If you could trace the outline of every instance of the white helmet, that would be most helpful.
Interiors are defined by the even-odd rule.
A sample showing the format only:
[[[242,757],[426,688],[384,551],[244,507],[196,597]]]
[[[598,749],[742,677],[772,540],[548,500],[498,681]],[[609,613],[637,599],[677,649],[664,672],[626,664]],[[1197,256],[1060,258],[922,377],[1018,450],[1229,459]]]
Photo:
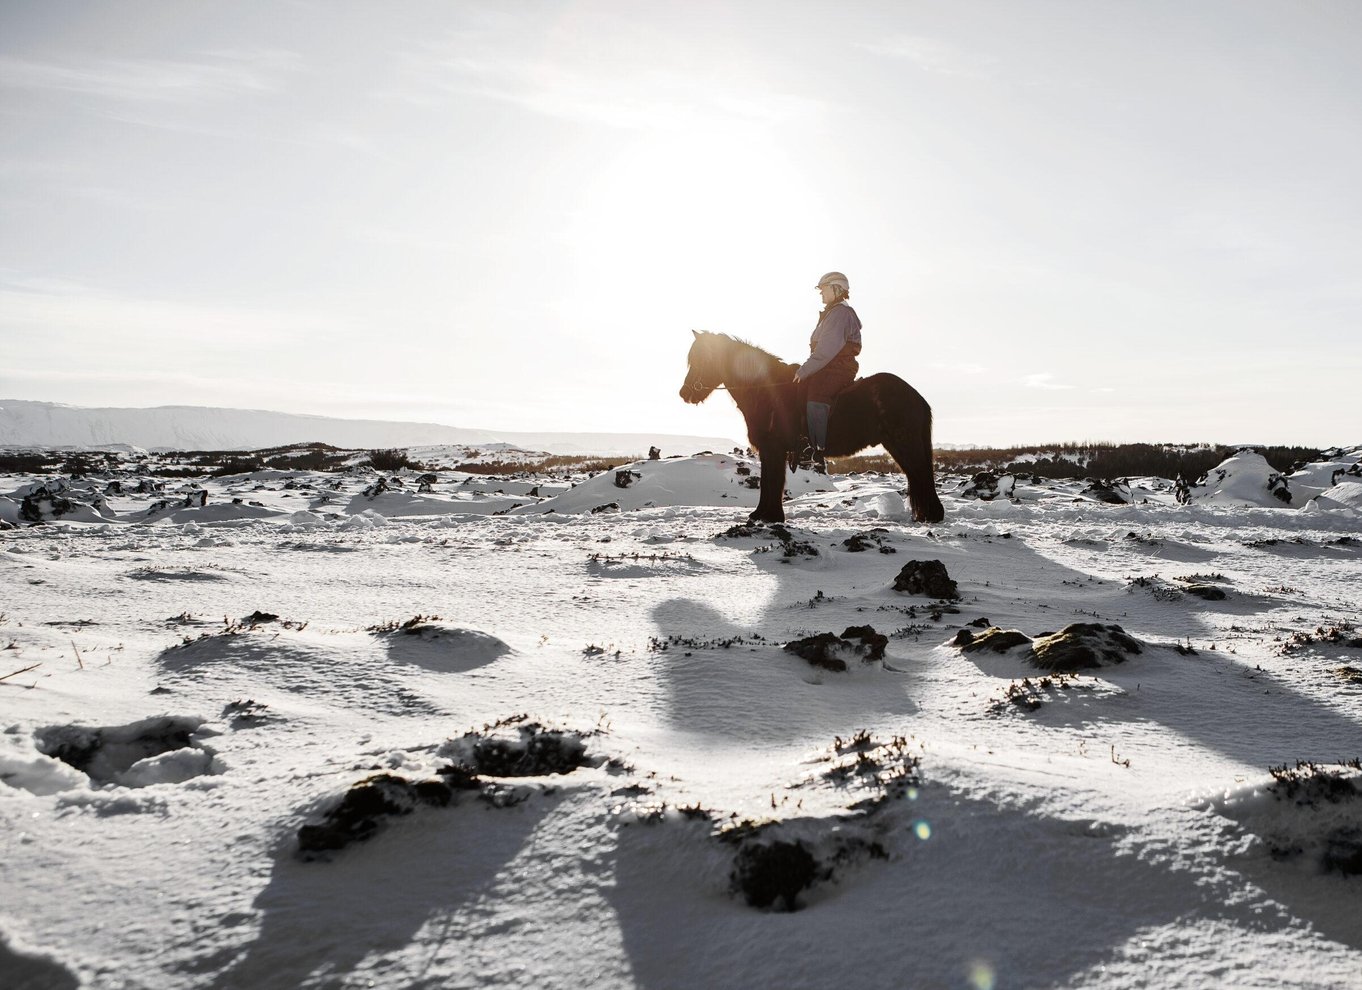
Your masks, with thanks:
[[[849,292],[849,283],[846,275],[840,272],[834,271],[824,274],[818,281],[816,288],[821,289],[825,286],[830,285],[839,287],[845,292]]]

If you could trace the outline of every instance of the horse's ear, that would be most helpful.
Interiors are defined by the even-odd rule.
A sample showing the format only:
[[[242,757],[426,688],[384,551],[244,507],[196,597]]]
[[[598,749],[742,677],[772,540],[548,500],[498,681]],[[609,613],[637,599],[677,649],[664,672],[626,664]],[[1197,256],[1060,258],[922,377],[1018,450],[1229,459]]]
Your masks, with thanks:
[[[693,330],[692,331],[693,335],[698,339],[701,335],[699,331]]]

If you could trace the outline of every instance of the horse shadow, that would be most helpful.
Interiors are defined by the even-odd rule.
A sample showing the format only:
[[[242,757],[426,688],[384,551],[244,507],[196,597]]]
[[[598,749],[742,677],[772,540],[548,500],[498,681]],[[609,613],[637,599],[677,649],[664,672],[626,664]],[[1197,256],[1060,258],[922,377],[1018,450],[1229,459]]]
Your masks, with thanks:
[[[910,716],[917,708],[902,686],[902,678],[879,663],[860,664],[852,657],[848,674],[823,671],[781,648],[781,643],[755,639],[751,631],[738,627],[705,602],[676,597],[655,605],[651,616],[660,640],[674,636],[667,650],[657,655],[653,666],[664,695],[663,716],[677,729],[735,741],[759,742],[790,741],[813,732],[831,736],[848,731],[848,726]]]
[[[756,913],[727,889],[734,850],[696,831],[660,825],[626,829],[620,834],[614,883],[607,893],[619,921],[635,984],[655,990],[701,986],[859,987],[869,990],[907,986],[1082,985],[1143,932],[1158,927],[1227,920],[1255,930],[1287,925],[1290,919],[1271,901],[1237,902],[1221,880],[1147,860],[1122,848],[1123,830],[1092,822],[1055,819],[1039,808],[1004,805],[928,783],[894,824],[899,836],[888,857],[841,871],[844,878],[806,893],[807,908],[791,913]],[[1139,901],[1120,911],[1094,909],[1120,889],[1141,890]],[[919,841],[916,828],[928,822],[930,837]],[[846,829],[844,822],[828,818],[825,829]],[[890,949],[908,942],[909,952]]]
[[[459,929],[453,920],[491,890],[499,873],[521,852],[532,832],[559,802],[557,797],[540,793],[521,805],[498,809],[466,798],[457,808],[422,808],[411,816],[390,821],[382,835],[339,852],[331,862],[303,862],[294,854],[292,842],[281,842],[268,883],[253,903],[262,916],[258,933],[212,983],[220,990],[257,990],[262,987],[348,987],[366,959],[410,947],[422,930],[445,919],[444,936],[426,936],[422,941],[429,960],[448,954],[443,943]]]
[[[942,879],[941,898],[915,898],[905,919],[901,895],[882,889],[879,876],[836,897],[845,909],[774,916],[762,928],[790,945],[789,953],[754,952],[743,944],[750,914],[725,888],[722,866],[711,868],[706,912],[689,912],[674,926],[631,925],[658,897],[658,882],[695,886],[692,864],[668,862],[641,832],[622,836],[614,897],[637,980],[647,987],[702,985],[724,978],[739,983],[830,984],[844,975],[831,960],[838,954],[801,949],[901,937],[905,920],[936,954],[960,967],[981,950],[965,933],[982,930],[1013,931],[1009,944],[1024,946],[1008,964],[1037,983],[1060,982],[1104,961],[1142,928],[1174,923],[1190,911],[1202,922],[1230,918],[1249,928],[1291,926],[1290,910],[1345,946],[1362,949],[1362,925],[1339,917],[1336,894],[1274,862],[1229,863],[1280,903],[1241,909],[1242,896],[1203,874],[1161,865],[1065,829],[1046,815],[955,793],[941,813],[944,829],[965,821],[1001,830],[1002,855],[987,836],[977,841],[988,852],[976,863],[966,843]],[[702,601],[675,597],[654,607],[651,619],[661,635],[691,639],[668,649],[656,671],[670,702],[669,718],[679,729],[777,744],[811,734],[843,734],[858,726],[900,724],[918,710],[919,688],[940,677],[940,649],[890,649],[891,670],[834,675],[811,672],[800,659],[777,653],[778,643],[751,642],[751,634]],[[1125,664],[1100,670],[1100,677],[1126,690],[1121,695],[1090,696],[1081,691],[1028,717],[1042,725],[1098,731],[1124,723],[1171,733],[1230,760],[1259,769],[1300,758],[1331,761],[1351,754],[1362,734],[1362,723],[1344,709],[1218,651],[1181,655],[1171,645],[1149,645]],[[894,556],[856,555],[856,565],[885,578],[858,603],[863,608],[913,601],[888,590],[889,578],[908,558],[943,557],[971,600],[954,624],[963,626],[972,611],[1008,613],[1031,634],[1091,618],[1035,607],[1035,592],[989,585],[988,560],[1007,553],[1009,567],[1043,567],[1045,587],[1080,586],[1071,604],[1095,603],[1135,636],[1210,638],[1209,614],[1253,615],[1272,603],[1237,593],[1224,602],[1132,602],[1121,583],[1093,591],[1087,574],[1044,557],[1022,541],[997,539],[989,554],[970,554],[968,546],[913,544]],[[754,567],[777,578],[776,591],[755,625],[768,635],[806,623],[837,632],[853,613],[845,606],[801,601],[840,555],[821,550],[823,563],[788,562],[775,553],[753,553]],[[1109,889],[1157,887],[1157,907],[1092,916]],[[1013,656],[960,655],[1000,681],[1038,675]],[[1047,904],[1045,925],[1033,926],[1034,904],[1017,902],[1015,891],[1066,888]],[[911,866],[893,866],[899,884],[919,888],[925,881]],[[966,899],[951,895],[947,881],[990,893]],[[960,968],[923,977],[944,984],[964,981]],[[928,625],[945,642],[953,625],[949,620]],[[907,861],[934,855],[938,844],[907,853]],[[744,972],[748,959],[763,961],[761,971]],[[792,529],[797,541],[818,536]]]

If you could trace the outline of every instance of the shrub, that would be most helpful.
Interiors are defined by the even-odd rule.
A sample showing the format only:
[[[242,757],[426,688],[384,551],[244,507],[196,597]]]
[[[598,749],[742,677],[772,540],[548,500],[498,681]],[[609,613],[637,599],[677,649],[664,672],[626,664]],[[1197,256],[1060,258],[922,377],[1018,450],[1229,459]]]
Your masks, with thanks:
[[[0,453],[0,473],[30,474],[42,473],[57,460],[56,456],[37,453],[14,453]]]
[[[376,471],[383,472],[392,472],[407,468],[419,467],[409,460],[406,451],[394,448],[369,450],[369,462]]]

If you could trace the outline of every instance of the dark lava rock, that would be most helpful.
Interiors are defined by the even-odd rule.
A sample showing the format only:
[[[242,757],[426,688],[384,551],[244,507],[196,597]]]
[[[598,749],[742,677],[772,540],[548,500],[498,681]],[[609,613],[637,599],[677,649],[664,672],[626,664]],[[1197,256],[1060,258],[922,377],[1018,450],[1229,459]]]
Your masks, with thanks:
[[[57,519],[73,511],[75,507],[71,500],[60,494],[60,489],[55,487],[51,489],[45,486],[41,486],[22,498],[20,515],[23,520],[31,522],[42,522],[49,519]]]
[[[797,539],[785,525],[778,523],[767,524],[759,521],[750,520],[745,523],[733,526],[721,534],[719,538],[761,538],[771,536],[780,542],[783,558],[790,558],[801,556],[818,556],[818,550],[812,544]],[[759,487],[760,481],[759,477],[754,476],[745,480],[754,487]],[[770,548],[758,548],[758,553]]]
[[[226,704],[223,708],[220,717],[229,721],[232,729],[246,729],[253,728],[274,720],[268,713],[268,706],[258,703],[251,699],[238,699]]]
[[[569,773],[581,767],[596,765],[599,761],[588,758],[584,738],[580,733],[567,730],[550,730],[537,723],[515,725],[513,731],[494,731],[487,733],[470,732],[457,739],[451,739],[440,748],[439,755],[450,758],[479,774],[497,777],[537,776]]]
[[[620,511],[620,504],[616,501],[593,507],[590,511],[592,515]]]
[[[386,817],[409,814],[420,805],[447,806],[452,799],[454,788],[444,780],[435,779],[413,782],[401,776],[383,773],[366,778],[350,788],[335,807],[328,811],[321,823],[303,825],[298,832],[299,851],[306,855],[341,849],[354,842],[367,840],[377,832]]]
[[[992,472],[984,471],[974,475],[969,484],[958,493],[960,497],[987,501],[991,501],[999,497],[1012,498],[1015,488],[1015,477],[1011,475],[998,475]]]
[[[635,481],[641,480],[642,476],[638,471],[627,470],[619,470],[615,472],[614,486],[623,489],[630,487]]]
[[[952,642],[966,653],[989,651],[1003,653],[1017,646],[1031,645],[1032,639],[1018,630],[1005,630],[995,626],[991,626],[981,633],[975,635],[966,629],[961,629]]]
[[[888,531],[882,528],[877,528],[869,531],[854,534],[842,543],[851,552],[863,552],[873,548],[884,554],[890,554],[898,552],[895,547],[885,545],[884,536]]]
[[[51,726],[37,729],[34,734],[35,746],[40,752],[59,760],[86,774],[96,783],[106,783],[114,780],[138,761],[172,751],[196,746],[190,736],[202,725],[202,719],[183,716],[158,716],[120,726],[92,727],[73,725]]]
[[[1118,625],[1106,625],[1095,623],[1073,623],[1054,633],[1038,637],[1033,641],[1031,661],[1033,665],[1045,670],[1070,672],[1082,669],[1098,668],[1108,663],[1122,663],[1132,654],[1142,653],[1142,647]]]
[[[1129,500],[1122,495],[1117,484],[1096,479],[1088,479],[1087,485],[1081,495],[1109,504],[1128,504]]]
[[[870,626],[847,627],[841,637],[827,632],[787,643],[783,649],[803,658],[815,666],[836,672],[846,671],[848,667],[845,657],[849,656],[858,657],[865,663],[883,660],[889,637],[878,633]]]
[[[744,895],[748,904],[754,907],[765,908],[778,904],[785,911],[796,911],[798,894],[812,885],[818,874],[818,867],[815,858],[800,841],[775,840],[767,843],[749,842],[739,848],[731,876],[733,887]]]
[[[893,584],[894,590],[916,595],[949,600],[956,600],[960,598],[957,583],[950,578],[942,562],[938,560],[926,560],[924,561],[910,561],[901,569]]]

